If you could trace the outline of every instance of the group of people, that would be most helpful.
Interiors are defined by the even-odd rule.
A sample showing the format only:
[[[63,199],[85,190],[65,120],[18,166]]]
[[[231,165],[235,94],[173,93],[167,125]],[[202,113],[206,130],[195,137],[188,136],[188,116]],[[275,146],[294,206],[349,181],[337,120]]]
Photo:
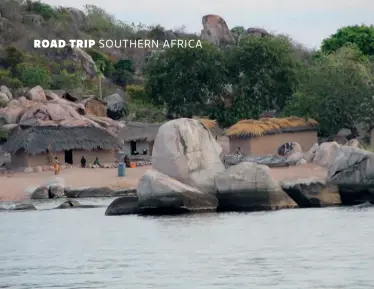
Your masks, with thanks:
[[[55,175],[59,174],[60,170],[60,163],[57,156],[56,156],[54,160],[54,169]],[[85,169],[87,161],[84,156],[82,156],[81,161],[81,167]],[[101,165],[98,157],[97,156],[94,162],[94,165],[99,165],[97,166],[102,167],[102,165]]]
[[[82,168],[86,168],[86,165],[87,161],[84,156],[82,156],[81,161],[81,166]],[[94,165],[98,165],[96,166],[102,167],[102,166],[100,162],[98,157],[97,156],[93,164]]]
[[[54,169],[55,175],[59,174],[60,170],[60,164],[58,159],[57,156],[56,156],[54,160]],[[126,167],[130,167],[131,164],[130,159],[126,154],[124,158],[124,162],[126,166]],[[86,158],[83,156],[82,155],[81,162],[81,166],[82,168],[86,168],[87,162]],[[100,162],[98,157],[97,156],[93,164],[94,165],[98,165],[96,166],[102,167],[101,163]]]

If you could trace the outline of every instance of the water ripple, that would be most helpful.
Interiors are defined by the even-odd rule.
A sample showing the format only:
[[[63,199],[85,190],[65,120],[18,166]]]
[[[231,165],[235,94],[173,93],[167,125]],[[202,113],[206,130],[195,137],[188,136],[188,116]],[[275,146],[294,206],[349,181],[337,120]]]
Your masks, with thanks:
[[[201,288],[206,289],[258,288],[297,289],[303,288],[318,289],[370,289],[374,281],[372,270],[374,266],[373,226],[374,208],[357,209],[334,208],[328,209],[284,210],[275,212],[208,214],[171,217],[142,217],[136,216],[104,217],[105,208],[79,210],[51,210],[32,212],[20,212],[12,214],[0,212],[0,246],[1,250],[0,275],[0,288],[34,289],[43,288],[80,289],[84,288],[179,289]],[[47,208],[52,205],[42,204],[38,207]]]

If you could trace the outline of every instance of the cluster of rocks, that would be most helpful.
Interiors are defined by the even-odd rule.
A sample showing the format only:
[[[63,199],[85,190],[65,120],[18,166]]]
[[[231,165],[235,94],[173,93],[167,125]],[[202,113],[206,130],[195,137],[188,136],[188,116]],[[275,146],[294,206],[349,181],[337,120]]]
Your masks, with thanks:
[[[5,129],[10,131],[21,125],[28,125],[51,126],[55,125],[64,126],[89,126],[101,128],[116,136],[120,130],[124,127],[124,124],[107,117],[102,117],[86,113],[86,108],[83,100],[82,103],[70,101],[58,95],[65,95],[60,91],[44,91],[42,87],[37,86],[25,91],[23,96],[14,99],[10,92],[6,87],[2,86],[0,96],[7,103],[6,107],[0,108],[0,125]]]
[[[117,190],[106,187],[91,187],[73,188],[66,186],[65,181],[60,177],[53,177],[45,183],[40,186],[36,188],[32,188],[26,189],[26,192],[32,193],[30,198],[35,200],[40,199],[70,198],[78,198],[101,197],[117,197],[125,195],[133,194],[136,192],[136,188],[122,189]]]
[[[141,179],[137,188],[136,198],[127,196],[117,199],[107,208],[106,215],[129,214],[137,213],[142,214],[170,214],[190,212],[215,211],[245,211],[268,210],[287,208],[308,207],[341,204],[337,188],[329,184],[324,180],[313,178],[284,183],[276,181],[272,176],[268,166],[249,161],[244,161],[226,168],[220,158],[222,150],[207,128],[198,121],[189,119],[177,119],[169,122],[161,126],[155,140],[152,161],[152,169],[147,171]]]

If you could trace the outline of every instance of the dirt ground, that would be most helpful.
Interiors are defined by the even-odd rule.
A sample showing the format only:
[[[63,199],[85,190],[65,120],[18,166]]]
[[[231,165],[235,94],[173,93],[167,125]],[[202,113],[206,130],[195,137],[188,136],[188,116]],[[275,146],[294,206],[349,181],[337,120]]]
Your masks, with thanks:
[[[65,185],[75,188],[84,187],[99,187],[126,188],[135,187],[146,170],[150,169],[152,166],[146,166],[126,170],[126,177],[117,177],[117,169],[92,169],[74,168],[62,170],[58,176],[65,180]],[[25,191],[26,188],[35,188],[44,184],[55,175],[52,171],[36,173],[17,173],[0,176],[0,201],[17,201],[29,198],[29,196]],[[327,173],[326,169],[312,164],[288,167],[286,168],[271,168],[271,174],[276,181],[287,180],[295,180],[301,178],[308,178],[313,176],[318,177],[325,177]]]
[[[136,187],[141,177],[145,171],[151,168],[151,166],[144,166],[131,169],[126,169],[125,177],[117,177],[117,169],[101,168],[92,169],[88,168],[73,168],[62,170],[58,176],[65,180],[65,185],[73,188],[86,187],[100,187],[125,188]],[[33,173],[16,173],[0,176],[0,201],[15,201],[27,199],[28,195],[25,191],[26,188],[32,188],[39,187],[55,176],[53,171],[45,171],[47,172]]]

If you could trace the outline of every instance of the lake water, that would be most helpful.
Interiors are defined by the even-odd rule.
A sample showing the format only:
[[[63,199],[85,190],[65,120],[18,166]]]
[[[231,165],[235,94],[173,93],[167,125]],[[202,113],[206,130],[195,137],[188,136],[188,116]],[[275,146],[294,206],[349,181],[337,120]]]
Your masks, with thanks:
[[[105,207],[92,209],[53,210],[22,212],[0,212],[0,288],[34,289],[51,288],[66,288],[161,289],[219,289],[260,288],[299,289],[308,288],[323,289],[332,288],[346,289],[374,288],[374,208],[340,208],[287,210],[259,213],[245,213],[205,214],[174,217],[104,216]],[[56,204],[39,204],[39,208],[50,208]],[[107,204],[107,200],[90,202],[101,202]]]

